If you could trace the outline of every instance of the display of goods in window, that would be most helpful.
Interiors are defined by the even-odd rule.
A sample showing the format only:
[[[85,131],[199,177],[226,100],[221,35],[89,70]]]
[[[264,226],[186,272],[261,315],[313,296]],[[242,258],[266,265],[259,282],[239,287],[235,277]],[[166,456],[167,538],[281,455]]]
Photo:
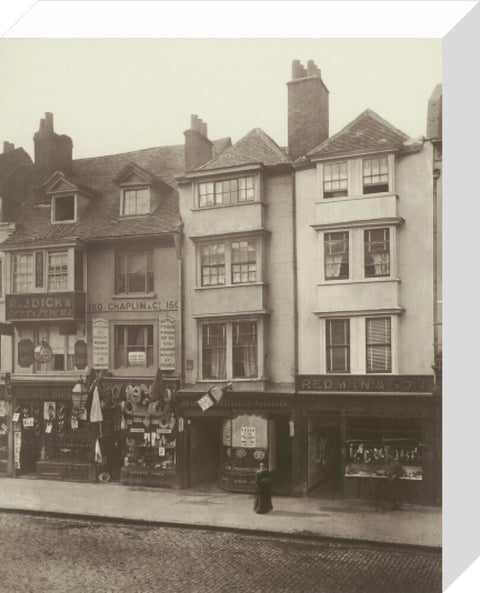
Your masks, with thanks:
[[[77,340],[74,345],[74,354],[73,363],[76,368],[82,370],[86,368],[87,364],[87,343],[83,340]]]
[[[40,344],[35,347],[34,352],[34,356],[35,362],[39,363],[39,364],[43,363],[47,363],[51,361],[53,357],[53,353],[52,349],[48,343],[43,340]]]

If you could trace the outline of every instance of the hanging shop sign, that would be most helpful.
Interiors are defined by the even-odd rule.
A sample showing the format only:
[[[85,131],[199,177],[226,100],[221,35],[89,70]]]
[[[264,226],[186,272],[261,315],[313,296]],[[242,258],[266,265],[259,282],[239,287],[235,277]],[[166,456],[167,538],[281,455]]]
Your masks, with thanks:
[[[89,303],[87,309],[89,313],[110,312],[116,312],[120,311],[125,312],[140,312],[144,311],[148,312],[173,311],[178,311],[178,301],[174,300],[170,301],[136,300],[118,300],[107,302],[103,302]]]
[[[92,322],[92,332],[93,354],[93,367],[97,369],[108,369],[109,365],[109,332],[108,321],[101,319],[94,319]]]
[[[24,368],[29,367],[33,364],[34,360],[34,347],[33,342],[29,339],[23,339],[18,342],[18,363],[20,367]]]
[[[159,320],[159,365],[161,370],[175,370],[175,357],[176,335],[176,321],[172,318],[167,317]]]
[[[10,321],[35,320],[57,319],[68,320],[80,320],[84,318],[85,310],[85,293],[79,292],[67,292],[63,293],[48,293],[48,295],[30,294],[6,294],[6,319]]]
[[[300,391],[311,391],[334,392],[340,391],[353,392],[421,392],[430,393],[433,387],[433,376],[425,375],[378,375],[370,377],[363,375],[301,375],[297,377],[297,389]]]
[[[40,344],[35,347],[34,352],[34,361],[40,364],[43,363],[49,363],[53,357],[53,353],[52,349],[48,343],[43,340]]]
[[[74,345],[74,354],[73,358],[74,366],[78,369],[84,369],[87,365],[87,346],[85,340],[77,340]]]
[[[5,400],[0,400],[0,417],[3,417],[7,415],[7,411],[6,404]]]

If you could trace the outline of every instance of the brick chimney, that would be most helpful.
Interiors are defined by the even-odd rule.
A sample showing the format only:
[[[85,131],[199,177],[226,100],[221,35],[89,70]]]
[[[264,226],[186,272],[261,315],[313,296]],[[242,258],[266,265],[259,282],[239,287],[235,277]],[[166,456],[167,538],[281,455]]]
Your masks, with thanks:
[[[34,135],[34,157],[37,185],[42,183],[55,171],[69,172],[72,167],[72,150],[73,144],[71,138],[65,135],[59,135],[54,132],[53,121],[53,113],[46,112],[44,119],[40,119],[40,125],[39,129]]]
[[[16,149],[15,148],[14,144],[9,142],[10,141],[4,141],[3,144],[3,153],[11,152]]]
[[[200,119],[197,115],[191,115],[191,127],[184,132],[185,138],[185,172],[189,172],[212,159],[213,155],[213,143],[208,139],[207,130],[207,124]]]
[[[308,60],[306,69],[298,60],[293,60],[292,65],[292,80],[287,83],[288,89],[288,146],[290,158],[294,160],[310,151],[329,136],[329,92],[322,80],[320,71],[313,60]]]
[[[433,91],[431,96],[428,102],[427,123],[426,138],[433,140],[442,140],[442,85],[438,84]]]

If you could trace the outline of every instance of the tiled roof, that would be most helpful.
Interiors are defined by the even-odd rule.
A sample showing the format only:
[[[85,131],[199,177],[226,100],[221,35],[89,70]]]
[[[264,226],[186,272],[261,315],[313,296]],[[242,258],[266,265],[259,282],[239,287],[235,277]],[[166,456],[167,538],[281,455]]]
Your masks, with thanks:
[[[86,241],[95,239],[142,236],[168,233],[176,230],[181,221],[179,212],[176,177],[184,172],[184,145],[159,147],[112,155],[74,160],[72,173],[65,177],[78,186],[85,186],[99,195],[90,199],[86,208],[82,211],[79,221],[74,223],[51,223],[51,213],[49,204],[39,204],[35,199],[32,185],[17,220],[16,232],[3,243],[9,245],[27,242],[45,242],[76,239]],[[172,187],[171,192],[166,185],[159,205],[150,215],[127,217],[120,216],[120,188],[113,182],[113,178],[129,163],[135,163]],[[217,150],[221,150],[228,145],[228,138],[213,143]]]
[[[409,136],[403,133],[370,109],[366,109],[359,116],[337,133],[324,141],[308,153],[308,157],[320,157],[338,153],[346,154],[353,153],[385,150],[386,151],[400,149],[403,143]]]
[[[267,166],[272,166],[291,162],[282,149],[264,132],[259,128],[255,128],[225,151],[221,154],[198,168],[194,171],[203,171],[244,165],[257,163],[261,163]]]

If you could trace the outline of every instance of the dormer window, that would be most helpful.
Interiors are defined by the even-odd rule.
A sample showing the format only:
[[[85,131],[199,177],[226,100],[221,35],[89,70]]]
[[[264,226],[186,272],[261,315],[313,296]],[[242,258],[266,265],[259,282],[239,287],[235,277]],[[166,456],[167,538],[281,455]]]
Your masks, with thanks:
[[[76,197],[73,193],[72,195],[52,197],[52,208],[51,217],[52,223],[59,222],[74,222],[76,219]]]
[[[133,215],[148,214],[150,211],[150,188],[137,188],[135,189],[127,189],[123,190],[122,211],[121,210],[122,215]]]

